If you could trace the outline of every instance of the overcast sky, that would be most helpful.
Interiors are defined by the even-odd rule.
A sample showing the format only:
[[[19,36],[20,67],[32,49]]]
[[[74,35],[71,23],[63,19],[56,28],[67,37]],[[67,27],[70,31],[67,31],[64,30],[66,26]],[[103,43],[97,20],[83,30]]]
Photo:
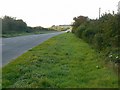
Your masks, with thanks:
[[[18,19],[22,19],[26,22],[28,26],[39,26],[48,27],[52,25],[58,25],[69,24],[73,22],[73,17],[76,17],[82,15],[87,16],[92,19],[98,18],[99,14],[99,6],[101,9],[101,13],[108,12],[109,9],[111,13],[114,10],[116,14],[117,10],[118,1],[120,1],[120,0],[0,0],[0,17],[2,17],[6,15],[10,16],[15,17]]]

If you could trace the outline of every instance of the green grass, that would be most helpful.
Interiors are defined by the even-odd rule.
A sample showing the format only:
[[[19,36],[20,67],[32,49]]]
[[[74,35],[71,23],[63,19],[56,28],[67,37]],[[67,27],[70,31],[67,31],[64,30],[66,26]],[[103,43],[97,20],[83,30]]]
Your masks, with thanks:
[[[25,32],[17,33],[19,32],[14,33],[2,34],[2,37],[7,38],[19,36],[24,36],[29,35],[40,34],[44,34],[58,32],[56,31],[50,31],[42,30],[39,32],[33,32],[29,33]]]
[[[89,45],[82,40],[74,36],[73,34],[69,33],[65,33],[52,38],[47,41],[23,54],[22,56],[18,57],[18,58],[2,68],[3,76],[2,78],[3,80],[2,84],[3,88],[49,88],[47,87],[54,88],[54,87],[61,88],[117,88],[118,86],[118,79],[116,74],[104,64],[103,59],[100,55],[93,50]],[[95,66],[100,66],[98,67]]]

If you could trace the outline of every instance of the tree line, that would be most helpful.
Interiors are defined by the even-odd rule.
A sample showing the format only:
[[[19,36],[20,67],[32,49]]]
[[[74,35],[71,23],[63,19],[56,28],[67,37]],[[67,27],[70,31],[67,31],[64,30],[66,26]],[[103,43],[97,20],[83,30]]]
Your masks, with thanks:
[[[119,50],[120,46],[119,40],[120,36],[120,14],[112,14],[108,13],[107,15],[107,13],[103,15],[98,19],[89,19],[88,17],[84,16],[80,16],[73,18],[74,22],[72,26],[73,27],[72,29],[72,33],[74,33],[77,37],[81,38],[91,45],[93,47],[98,51],[101,53],[101,52],[104,53],[104,56],[107,57],[107,60],[110,60],[116,63],[120,62],[120,48]]]
[[[22,19],[18,19],[18,21],[15,17],[5,16],[2,18],[2,32],[3,36],[5,34],[10,34],[23,33],[31,33],[40,32],[42,30],[53,30],[51,29],[46,28],[39,26],[35,27],[31,27],[27,26],[26,21],[25,23]]]

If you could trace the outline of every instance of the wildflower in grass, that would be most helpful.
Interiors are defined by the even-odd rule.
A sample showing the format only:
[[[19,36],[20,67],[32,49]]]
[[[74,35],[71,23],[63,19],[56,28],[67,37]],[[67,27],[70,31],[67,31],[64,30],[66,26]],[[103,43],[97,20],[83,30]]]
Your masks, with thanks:
[[[109,55],[110,59],[112,56],[113,55]]]
[[[97,64],[96,68],[99,69],[99,66]]]
[[[118,59],[118,56],[116,56],[116,59]]]

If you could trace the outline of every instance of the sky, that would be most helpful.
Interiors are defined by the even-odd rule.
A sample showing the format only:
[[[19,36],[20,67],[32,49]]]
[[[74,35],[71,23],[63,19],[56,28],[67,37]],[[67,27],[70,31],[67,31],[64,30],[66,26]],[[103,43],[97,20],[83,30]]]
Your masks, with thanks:
[[[71,24],[73,22],[73,18],[81,15],[86,16],[87,16],[91,19],[95,19],[99,17],[99,8],[101,8],[101,14],[109,11],[110,9],[110,12],[115,11],[116,14],[117,12],[117,7],[118,3],[120,0],[0,0],[0,17],[7,15],[7,16],[16,17],[16,19],[21,19],[26,22],[28,26],[33,26],[31,27],[38,26],[49,27],[53,25],[58,25]]]

